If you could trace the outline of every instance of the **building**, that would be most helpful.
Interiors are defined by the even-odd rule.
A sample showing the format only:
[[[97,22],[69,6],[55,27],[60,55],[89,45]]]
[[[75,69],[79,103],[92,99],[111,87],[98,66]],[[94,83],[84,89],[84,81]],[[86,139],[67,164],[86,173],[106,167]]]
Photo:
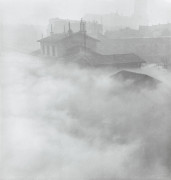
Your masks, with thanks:
[[[100,15],[101,14],[86,14],[84,18],[85,20],[90,21],[96,21],[99,23],[103,24],[104,31],[109,31],[116,30],[127,27],[131,28],[136,29],[141,25],[148,25],[148,0],[134,0],[134,10],[132,13],[132,15],[127,15],[129,16],[122,15],[117,12]]]
[[[64,32],[60,34],[55,34],[54,35],[53,30],[51,25],[51,32],[50,36],[38,40],[38,42],[40,42],[41,51],[42,55],[56,57],[62,57],[66,54],[74,47],[86,47],[91,49],[95,51],[96,49],[98,40],[92,37],[87,35],[86,30],[86,23],[81,20],[80,25],[80,30],[77,32],[73,32],[70,22],[69,21],[68,27],[68,31],[66,34],[64,30]]]
[[[166,23],[168,24],[159,24],[148,26],[139,26],[139,29],[135,30],[137,29],[126,28],[117,30],[110,31],[106,31],[104,35],[107,38],[113,39],[126,38],[149,38],[166,37],[171,37],[171,23]]]
[[[139,28],[139,32],[140,34],[145,36],[148,37],[154,37],[167,36],[171,36],[171,23],[166,23],[168,24],[159,24],[148,26],[140,26]]]
[[[104,35],[106,38],[113,39],[126,38],[130,38],[141,37],[142,35],[139,30],[132,29],[127,27],[127,28],[116,30],[110,31],[106,31]]]
[[[100,43],[98,43],[97,51],[104,54],[128,54],[132,53],[136,54],[143,59],[148,62],[152,62],[156,63],[166,60],[169,62],[171,62],[171,37],[158,37],[152,38],[154,37],[148,37],[144,38],[140,37],[141,38],[129,38],[109,39],[105,39],[100,41]]]
[[[60,34],[54,34],[51,25],[51,35],[41,39],[37,41],[40,42],[41,51],[42,55],[50,57],[54,57],[69,62],[75,62],[78,64],[86,66],[97,67],[105,67],[126,68],[140,68],[143,63],[145,63],[145,61],[135,54],[131,53],[115,54],[105,55],[97,52],[97,48],[98,46],[99,40],[87,35],[86,30],[86,22],[85,22],[81,20],[80,23],[80,29],[77,33],[72,31],[70,23],[68,25],[68,32],[66,33],[64,32]]]

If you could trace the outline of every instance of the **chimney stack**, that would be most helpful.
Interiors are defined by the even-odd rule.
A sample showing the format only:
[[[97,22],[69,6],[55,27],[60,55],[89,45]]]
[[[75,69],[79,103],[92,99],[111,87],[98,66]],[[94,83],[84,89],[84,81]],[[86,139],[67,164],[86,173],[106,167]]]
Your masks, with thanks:
[[[68,24],[69,28],[68,33],[69,36],[73,34],[71,33],[73,33],[71,28],[70,21]]]
[[[81,32],[85,33],[86,31],[86,22],[84,22],[81,18],[80,25],[80,32]]]

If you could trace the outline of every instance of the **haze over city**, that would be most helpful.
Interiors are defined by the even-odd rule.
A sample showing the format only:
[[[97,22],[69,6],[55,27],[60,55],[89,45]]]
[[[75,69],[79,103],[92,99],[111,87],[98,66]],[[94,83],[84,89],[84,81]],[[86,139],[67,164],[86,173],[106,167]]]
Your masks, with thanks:
[[[0,0],[0,139],[0,180],[105,180],[171,180],[171,175],[171,92],[171,0]]]
[[[33,0],[0,0],[1,15],[2,23],[13,24],[19,23],[30,24],[36,24],[43,25],[47,24],[48,20],[51,18],[59,17],[60,18],[76,19],[78,20],[86,14],[90,13],[97,14],[102,14],[113,13],[117,12],[122,15],[129,16],[133,14],[134,8],[134,0]],[[171,0],[149,0],[148,3],[148,15],[150,24],[161,23],[165,23],[170,22],[171,16]]]

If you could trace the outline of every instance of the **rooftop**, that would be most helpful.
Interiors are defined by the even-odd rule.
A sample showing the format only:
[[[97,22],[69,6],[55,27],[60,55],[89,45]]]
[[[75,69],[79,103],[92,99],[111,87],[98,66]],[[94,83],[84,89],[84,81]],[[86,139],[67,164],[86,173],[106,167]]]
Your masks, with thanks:
[[[83,47],[75,47],[73,48],[68,50],[68,52],[65,57],[66,58],[70,58],[75,59],[73,58],[77,59],[81,57],[81,59],[85,59],[86,61],[87,62],[92,65],[112,65],[124,63],[145,63],[145,61],[141,58],[135,54],[132,53],[128,54],[119,54],[105,55],[95,52],[90,49]]]
[[[61,42],[63,41],[67,41],[71,39],[72,38],[77,37],[86,36],[87,41],[88,40],[90,39],[94,41],[99,42],[99,40],[92,37],[88,35],[81,32],[78,32],[74,33],[70,35],[64,34],[65,33],[58,34],[54,34],[50,36],[43,38],[37,41],[40,42],[55,43]]]

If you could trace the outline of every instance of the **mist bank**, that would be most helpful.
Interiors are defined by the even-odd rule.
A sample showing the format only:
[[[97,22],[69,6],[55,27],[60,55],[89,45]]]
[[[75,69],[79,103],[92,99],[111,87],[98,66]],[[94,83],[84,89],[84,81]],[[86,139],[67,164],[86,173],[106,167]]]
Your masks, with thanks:
[[[23,52],[28,53],[30,53],[40,48],[38,43],[37,40],[41,38],[45,28],[44,26],[28,24],[26,23],[22,23],[24,24],[12,24],[14,25],[6,24],[0,24],[0,41],[1,39],[0,46],[0,50],[3,51],[17,51],[23,53]]]
[[[171,137],[170,129],[171,125],[170,118],[171,113],[170,108],[171,103],[170,86],[171,75],[170,72],[159,71],[156,69],[141,69],[136,72],[147,74],[163,82],[154,89],[141,87],[137,92],[126,88],[131,81],[121,82],[110,77],[119,71],[108,69],[84,69],[72,64],[65,64],[19,53],[2,53],[0,65],[1,89],[1,122],[2,126],[1,130],[2,142],[1,173],[0,175],[2,179],[43,179],[49,180],[54,179],[60,179],[64,180],[73,179],[89,180],[94,179],[142,179],[146,180],[151,179],[169,179],[171,166],[170,141]]]

